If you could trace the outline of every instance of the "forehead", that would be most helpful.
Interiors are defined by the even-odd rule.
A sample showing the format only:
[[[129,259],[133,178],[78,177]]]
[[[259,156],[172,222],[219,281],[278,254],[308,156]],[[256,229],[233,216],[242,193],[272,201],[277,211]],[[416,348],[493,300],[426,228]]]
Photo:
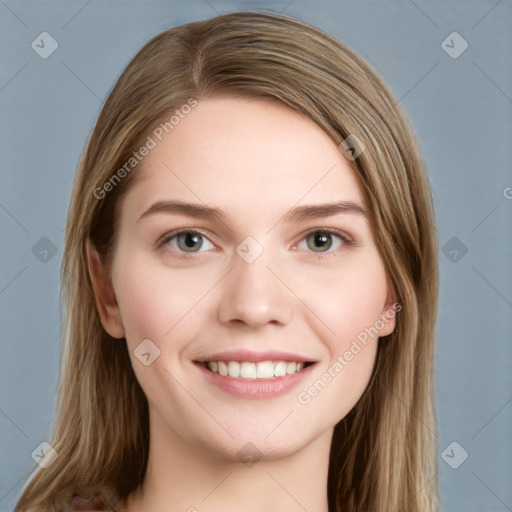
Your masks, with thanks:
[[[282,210],[304,203],[347,201],[362,202],[360,191],[349,164],[327,134],[308,117],[276,101],[259,99],[220,98],[199,101],[198,105],[185,115],[159,140],[154,136],[155,145],[144,159],[137,172],[142,175],[123,200],[122,210],[129,208],[133,215],[140,214],[154,202],[175,199],[206,203],[223,208],[236,217],[250,207],[251,211],[270,216],[282,215]]]

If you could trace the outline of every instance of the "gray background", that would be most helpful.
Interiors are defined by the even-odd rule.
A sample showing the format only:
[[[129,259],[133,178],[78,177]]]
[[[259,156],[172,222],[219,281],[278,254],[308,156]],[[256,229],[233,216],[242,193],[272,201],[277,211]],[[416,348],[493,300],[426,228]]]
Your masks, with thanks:
[[[433,189],[440,242],[441,287],[436,369],[441,493],[443,511],[483,512],[512,510],[512,336],[512,187],[512,87],[511,66],[512,36],[512,1],[398,1],[390,2],[350,1],[303,2],[299,0],[278,2],[156,1],[93,1],[29,2],[12,0],[0,3],[0,67],[1,143],[0,233],[2,242],[0,279],[1,349],[0,448],[1,452],[0,511],[12,511],[26,473],[33,464],[31,452],[48,438],[53,415],[59,355],[60,310],[58,282],[65,218],[74,172],[86,139],[110,88],[131,57],[149,38],[172,26],[237,10],[251,9],[280,11],[315,24],[353,47],[372,63],[390,85],[411,118],[423,148]],[[58,42],[58,49],[45,60],[30,47],[33,40],[45,30]],[[442,47],[443,40],[455,30],[469,43],[468,49],[454,60]],[[461,49],[461,41],[449,41],[452,53]]]

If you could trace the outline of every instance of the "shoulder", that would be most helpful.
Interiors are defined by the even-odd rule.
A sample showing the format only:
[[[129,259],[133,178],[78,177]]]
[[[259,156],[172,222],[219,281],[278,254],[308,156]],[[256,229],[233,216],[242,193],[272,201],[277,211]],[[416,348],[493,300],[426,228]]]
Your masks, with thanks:
[[[88,499],[84,499],[75,494],[66,508],[65,512],[73,512],[77,511],[88,512],[96,511],[107,512],[115,512],[113,508],[106,504],[104,500],[98,495],[95,495]]]

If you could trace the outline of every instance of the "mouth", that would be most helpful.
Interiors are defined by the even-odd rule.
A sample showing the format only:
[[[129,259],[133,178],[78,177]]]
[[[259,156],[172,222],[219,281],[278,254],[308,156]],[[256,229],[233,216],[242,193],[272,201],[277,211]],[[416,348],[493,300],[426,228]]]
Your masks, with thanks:
[[[292,375],[303,372],[307,368],[315,363],[312,361],[292,361],[280,360],[254,361],[218,360],[220,361],[197,361],[197,364],[201,365],[208,371],[223,377],[251,380],[266,379],[275,379]]]

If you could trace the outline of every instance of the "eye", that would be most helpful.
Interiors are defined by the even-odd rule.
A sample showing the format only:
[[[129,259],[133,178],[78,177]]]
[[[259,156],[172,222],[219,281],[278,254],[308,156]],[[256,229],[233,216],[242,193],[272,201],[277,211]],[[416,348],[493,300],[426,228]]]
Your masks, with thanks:
[[[160,245],[166,244],[176,251],[188,253],[203,252],[211,249],[215,247],[211,241],[202,234],[196,231],[189,230],[185,231],[175,232],[167,235],[161,240]]]
[[[318,253],[326,253],[338,249],[341,245],[354,243],[353,241],[345,234],[336,230],[326,229],[316,230],[309,233],[302,239],[298,246],[298,248],[304,249],[303,242],[306,242],[306,249]]]

